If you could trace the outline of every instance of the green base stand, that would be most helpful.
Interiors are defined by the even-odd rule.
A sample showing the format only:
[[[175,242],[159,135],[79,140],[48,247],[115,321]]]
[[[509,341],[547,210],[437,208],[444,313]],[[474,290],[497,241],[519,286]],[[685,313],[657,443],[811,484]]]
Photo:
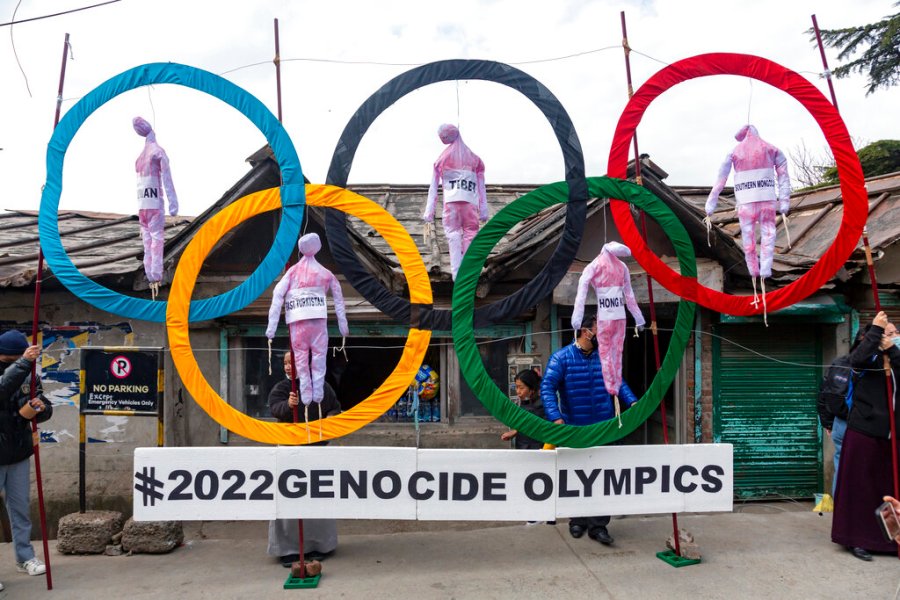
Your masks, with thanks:
[[[321,574],[305,578],[300,578],[289,575],[284,584],[284,589],[316,588],[322,575]]]
[[[656,553],[657,558],[677,568],[697,564],[701,563],[701,559],[692,559],[681,557],[672,550],[669,550]]]

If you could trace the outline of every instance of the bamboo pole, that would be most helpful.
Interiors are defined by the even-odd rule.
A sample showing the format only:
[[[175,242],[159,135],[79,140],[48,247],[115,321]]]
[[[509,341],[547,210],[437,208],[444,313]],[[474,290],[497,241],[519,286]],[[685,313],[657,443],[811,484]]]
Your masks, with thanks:
[[[650,311],[650,328],[652,335],[656,371],[660,369],[661,364],[656,313],[652,281],[648,272],[647,282]],[[625,12],[621,10],[620,15],[628,94],[629,100],[633,95],[633,87],[630,66],[630,48],[628,41]],[[638,185],[643,185],[641,173],[641,162],[638,144],[638,139],[636,129],[633,136],[633,142],[635,162],[635,180]],[[674,545],[676,554],[681,557],[681,553],[677,513],[673,512],[672,516]],[[664,444],[669,445],[667,416],[666,415],[665,398],[660,403],[660,407]],[[645,211],[641,210],[640,214],[642,235],[645,241],[648,240]]]
[[[40,456],[40,441],[36,418],[31,420],[32,432],[35,437],[34,452],[36,485],[38,497],[41,533],[44,557],[46,582],[48,591],[53,589],[45,506],[44,500]],[[32,344],[38,344],[38,335],[39,317],[43,264],[43,252],[39,249],[36,275],[32,331]],[[54,120],[54,129],[59,124],[69,45],[69,34],[66,32],[63,48],[56,106]],[[30,396],[32,400],[36,397],[37,381],[37,359],[32,365],[30,384]]]

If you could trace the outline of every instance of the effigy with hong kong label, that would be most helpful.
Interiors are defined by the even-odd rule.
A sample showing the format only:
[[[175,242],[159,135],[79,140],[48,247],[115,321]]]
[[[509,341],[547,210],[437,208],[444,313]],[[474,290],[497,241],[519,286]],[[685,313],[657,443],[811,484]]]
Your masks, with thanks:
[[[129,318],[165,322],[173,364],[190,396],[220,425],[243,437],[276,446],[253,448],[142,448],[135,450],[134,509],[135,519],[264,519],[294,517],[501,520],[551,520],[557,517],[732,510],[733,474],[732,445],[607,446],[639,428],[657,408],[675,379],[691,334],[697,304],[732,316],[763,314],[748,298],[716,292],[699,284],[693,245],[684,227],[668,207],[649,190],[624,180],[630,141],[644,111],[656,97],[674,85],[693,78],[730,73],[767,82],[801,102],[821,126],[836,159],[845,209],[840,231],[820,261],[798,280],[768,295],[768,310],[783,308],[808,296],[832,276],[852,252],[865,224],[867,200],[861,169],[844,123],[832,105],[802,76],[755,56],[719,53],[694,56],[664,68],[635,92],[620,118],[609,154],[609,177],[586,177],[584,155],[571,120],[557,98],[539,82],[514,67],[490,61],[450,60],[419,66],[392,79],[363,103],[345,128],[332,159],[326,185],[304,184],[297,151],[279,122],[259,101],[237,86],[205,71],[173,63],[145,65],[116,76],[82,98],[57,126],[48,149],[48,175],[39,216],[42,247],[51,270],[69,290],[100,309]],[[165,303],[121,295],[88,279],[75,268],[60,242],[57,212],[62,191],[62,163],[68,144],[86,118],[110,99],[132,88],[168,82],[201,90],[237,108],[265,134],[280,166],[283,185],[242,197],[207,220],[182,253]],[[450,310],[435,308],[427,270],[409,233],[378,204],[344,188],[356,149],[369,126],[385,109],[410,92],[435,82],[473,79],[499,83],[522,93],[545,115],[560,143],[566,181],[545,185],[509,203],[480,229],[459,264]],[[619,418],[584,426],[550,423],[513,404],[487,373],[475,342],[475,328],[507,320],[548,297],[566,274],[583,238],[588,198],[608,198],[623,241],[646,272],[679,298],[674,328],[661,365],[641,398]],[[331,254],[345,279],[375,307],[409,330],[397,367],[370,396],[345,412],[310,423],[272,423],[248,417],[219,396],[201,371],[190,344],[189,324],[242,310],[278,278],[298,238],[305,205],[327,207],[326,234]],[[491,414],[506,425],[558,448],[544,451],[391,448],[303,447],[311,439],[334,439],[351,433],[382,416],[406,390],[422,364],[433,330],[451,330],[462,376]],[[475,309],[475,287],[489,252],[514,225],[548,207],[565,203],[565,224],[559,242],[541,272],[505,299]],[[281,210],[281,220],[273,246],[255,272],[237,288],[205,300],[191,300],[200,267],[219,239],[238,225],[260,213]],[[368,224],[390,245],[405,276],[409,295],[401,296],[386,288],[360,264],[347,231],[347,214]],[[651,252],[633,224],[629,204],[641,209],[668,235],[678,257],[678,273]]]

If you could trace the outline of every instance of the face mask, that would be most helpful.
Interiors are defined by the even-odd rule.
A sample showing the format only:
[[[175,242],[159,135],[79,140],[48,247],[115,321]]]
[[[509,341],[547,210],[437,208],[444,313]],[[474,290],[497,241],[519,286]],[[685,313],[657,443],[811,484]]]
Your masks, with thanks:
[[[597,350],[599,345],[598,340],[596,336],[593,336],[591,340],[591,347],[596,350],[596,348]]]
[[[892,338],[892,343],[893,341],[894,346],[900,349],[900,336],[897,336]]]

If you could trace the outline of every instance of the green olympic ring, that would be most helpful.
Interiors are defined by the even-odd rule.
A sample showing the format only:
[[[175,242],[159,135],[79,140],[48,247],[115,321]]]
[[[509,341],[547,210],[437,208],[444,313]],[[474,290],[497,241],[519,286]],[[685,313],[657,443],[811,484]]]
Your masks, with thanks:
[[[547,207],[564,202],[567,197],[567,186],[563,181],[543,186],[517,199],[502,209],[481,229],[470,245],[461,263],[453,289],[452,314],[452,333],[461,371],[471,389],[493,416],[508,426],[538,440],[559,446],[583,448],[607,444],[630,434],[654,412],[677,373],[692,330],[696,304],[683,299],[679,302],[674,331],[661,367],[642,398],[621,415],[622,428],[615,418],[588,426],[557,424],[542,419],[516,406],[492,380],[484,367],[476,345],[473,323],[475,290],[479,276],[489,253],[497,243],[515,224]],[[587,177],[591,197],[620,199],[641,208],[655,220],[668,235],[676,251],[682,276],[697,279],[696,259],[692,244],[684,227],[667,206],[650,191],[631,182],[604,177]]]

